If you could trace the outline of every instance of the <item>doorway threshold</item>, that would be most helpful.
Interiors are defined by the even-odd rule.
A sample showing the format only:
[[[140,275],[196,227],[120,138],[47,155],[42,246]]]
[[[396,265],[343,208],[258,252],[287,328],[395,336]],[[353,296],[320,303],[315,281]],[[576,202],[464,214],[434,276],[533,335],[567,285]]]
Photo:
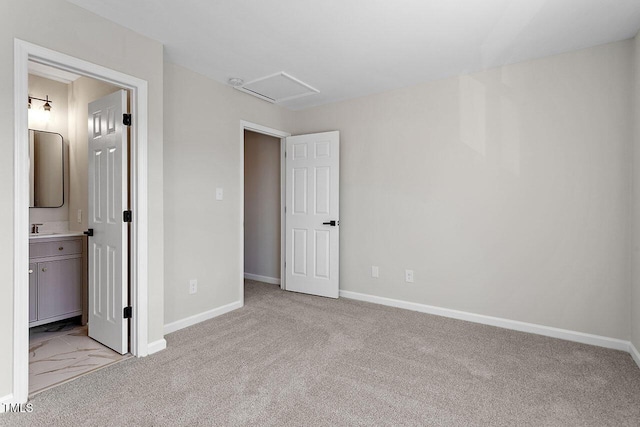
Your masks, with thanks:
[[[95,341],[88,336],[87,325],[81,326],[77,320],[66,320],[32,328],[30,332],[29,343],[29,398],[36,394],[116,363],[131,357],[129,353],[122,355]]]

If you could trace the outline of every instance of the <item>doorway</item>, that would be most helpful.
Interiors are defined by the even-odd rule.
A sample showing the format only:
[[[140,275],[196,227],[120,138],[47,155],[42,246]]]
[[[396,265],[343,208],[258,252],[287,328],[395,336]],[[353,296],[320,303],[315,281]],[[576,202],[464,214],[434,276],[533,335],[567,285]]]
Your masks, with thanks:
[[[140,357],[148,355],[147,330],[148,319],[147,294],[148,274],[146,261],[148,252],[147,229],[147,82],[137,78],[26,42],[16,39],[14,45],[14,86],[15,90],[14,107],[15,114],[14,169],[14,287],[13,374],[13,402],[26,403],[29,391],[28,371],[29,328],[29,237],[26,232],[29,226],[29,168],[28,105],[28,65],[30,61],[105,82],[128,90],[131,95],[130,111],[132,115],[130,133],[131,165],[130,169],[131,189],[131,208],[134,213],[130,228],[130,274],[131,294],[129,303],[131,307],[130,334],[132,355]]]
[[[280,138],[251,131],[245,129],[244,134],[244,278],[250,280],[276,285],[281,285],[281,183]]]
[[[240,132],[241,152],[241,214],[245,216],[245,137],[247,131],[278,138],[280,143],[280,288],[286,290],[333,298],[339,298],[339,174],[340,142],[339,131],[334,131],[292,136],[287,133],[241,120]],[[244,305],[245,249],[245,226],[241,230],[241,268],[240,295]]]
[[[242,120],[240,124],[241,172],[241,211],[244,217],[243,222],[249,220],[252,224],[244,224],[240,238],[241,244],[242,276],[239,290],[242,302],[244,305],[244,278],[279,285],[281,289],[286,290],[285,273],[285,252],[284,230],[285,220],[285,139],[289,133]],[[260,181],[260,175],[256,169],[254,162],[260,162],[261,158],[266,159],[265,164],[260,165],[261,173],[268,175],[269,183],[266,187],[270,193],[269,197],[262,197],[258,194],[265,186]],[[259,213],[252,211],[247,218],[247,200],[249,204],[248,209],[263,208],[269,209],[268,219],[261,221]],[[255,237],[261,242],[251,241],[248,248],[245,247],[247,240]],[[278,232],[272,229],[277,226]],[[277,197],[277,205],[273,202]],[[250,151],[245,153],[247,146]],[[278,187],[274,188],[277,181]],[[246,193],[249,186],[249,194]]]
[[[113,345],[94,331],[100,326],[99,320],[89,321],[95,310],[89,310],[88,261],[96,258],[87,252],[93,245],[87,246],[83,232],[90,227],[94,217],[89,201],[95,199],[89,177],[90,165],[88,156],[93,150],[88,148],[88,106],[96,100],[120,91],[118,86],[29,61],[29,110],[28,114],[30,150],[29,261],[30,288],[29,293],[29,396],[129,357],[128,350],[114,352]],[[128,342],[128,332],[121,337]]]

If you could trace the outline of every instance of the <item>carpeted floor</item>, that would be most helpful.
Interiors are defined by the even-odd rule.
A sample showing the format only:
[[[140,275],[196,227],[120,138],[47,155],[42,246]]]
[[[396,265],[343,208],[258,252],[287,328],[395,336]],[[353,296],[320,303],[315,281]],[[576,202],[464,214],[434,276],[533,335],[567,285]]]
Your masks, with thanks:
[[[345,299],[333,300],[280,291],[277,286],[247,281],[244,308],[167,336],[167,350],[143,359],[131,358],[33,397],[33,414],[0,414],[0,424],[16,426],[82,426],[101,425],[178,426],[269,425],[273,426],[362,425],[624,426],[640,426],[640,370],[627,353]]]

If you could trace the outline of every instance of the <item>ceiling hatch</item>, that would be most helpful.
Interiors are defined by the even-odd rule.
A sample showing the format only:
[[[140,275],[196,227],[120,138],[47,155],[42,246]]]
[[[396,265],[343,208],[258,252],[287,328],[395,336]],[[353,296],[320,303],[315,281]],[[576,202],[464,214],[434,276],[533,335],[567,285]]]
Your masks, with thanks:
[[[320,92],[311,86],[291,76],[284,72],[280,72],[275,74],[253,80],[242,85],[236,87],[236,89],[255,96],[272,103],[277,103],[318,93]]]

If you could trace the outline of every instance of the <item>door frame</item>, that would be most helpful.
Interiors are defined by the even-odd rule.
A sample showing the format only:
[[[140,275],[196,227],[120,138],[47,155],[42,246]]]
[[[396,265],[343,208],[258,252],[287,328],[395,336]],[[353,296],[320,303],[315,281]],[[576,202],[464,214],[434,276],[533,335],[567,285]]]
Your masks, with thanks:
[[[240,239],[240,296],[241,304],[244,305],[244,203],[245,186],[244,177],[245,173],[244,150],[244,134],[245,130],[273,137],[280,139],[280,181],[281,187],[280,192],[281,210],[280,214],[281,222],[281,244],[280,267],[280,288],[286,291],[285,274],[285,246],[286,242],[285,235],[286,230],[285,226],[286,178],[285,157],[286,143],[285,138],[291,136],[290,133],[243,120],[240,120],[240,127],[240,212],[241,216]]]
[[[131,208],[134,212],[130,235],[130,273],[131,305],[133,309],[133,316],[130,327],[130,351],[134,356],[141,357],[148,355],[148,166],[148,87],[147,81],[49,49],[18,39],[14,39],[14,234],[13,244],[14,254],[13,321],[13,402],[24,403],[28,398],[29,329],[28,325],[29,307],[28,283],[29,238],[27,233],[29,222],[29,155],[27,102],[28,98],[28,64],[29,60],[109,83],[131,91],[130,110],[133,119],[130,134],[131,156]]]

